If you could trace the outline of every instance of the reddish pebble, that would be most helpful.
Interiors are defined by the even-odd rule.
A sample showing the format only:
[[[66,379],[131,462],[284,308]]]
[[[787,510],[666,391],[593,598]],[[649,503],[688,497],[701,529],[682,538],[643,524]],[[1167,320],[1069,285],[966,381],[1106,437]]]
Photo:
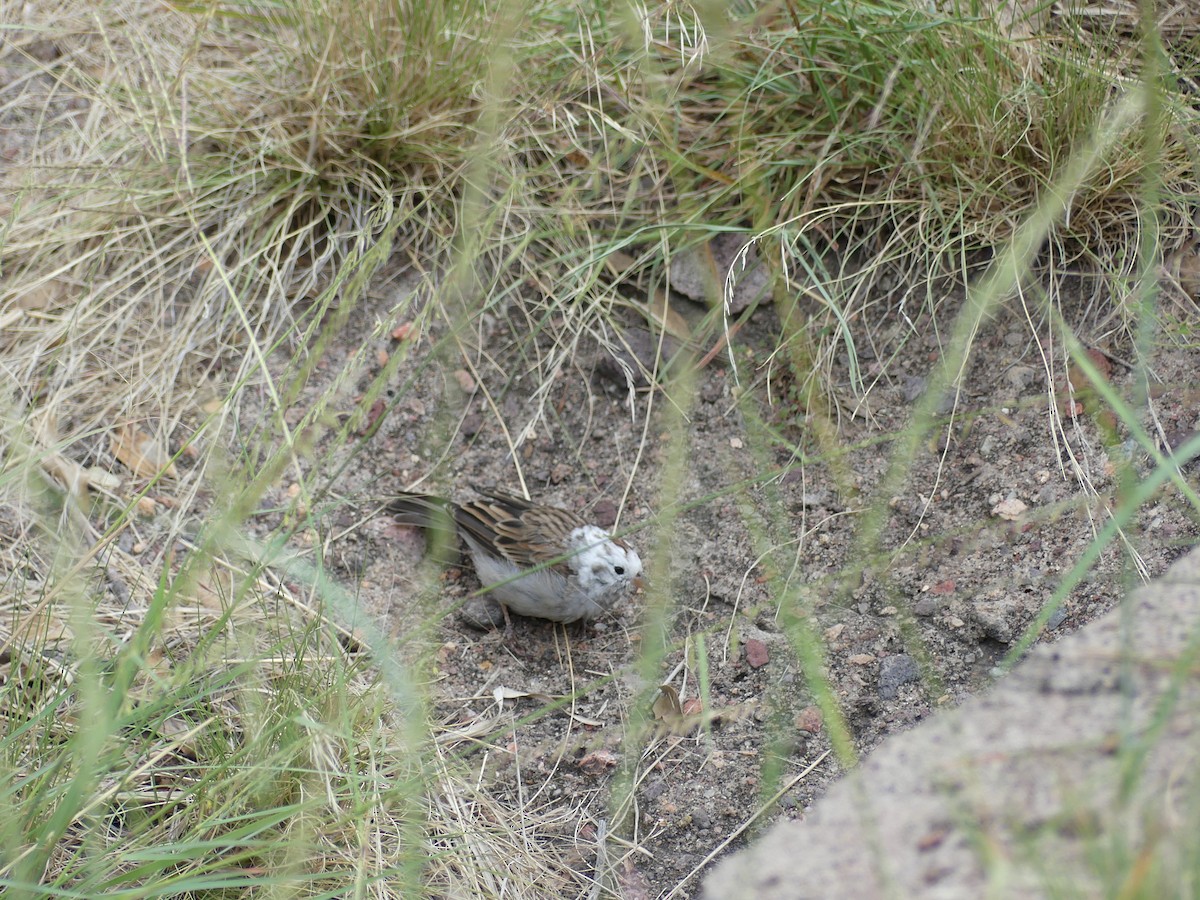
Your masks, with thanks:
[[[454,377],[462,391],[469,395],[474,393],[476,389],[476,383],[472,375],[464,369],[458,369],[453,373]]]
[[[598,525],[603,528],[610,528],[615,524],[617,515],[617,509],[615,504],[612,500],[606,499],[600,499],[593,507],[591,513],[591,519]]]
[[[797,729],[812,734],[819,734],[822,729],[822,717],[819,708],[815,706],[809,706],[805,708],[796,716],[795,723]]]
[[[750,638],[745,643],[746,656],[747,662],[751,668],[757,669],[767,664],[769,660],[769,654],[766,644],[761,640]]]

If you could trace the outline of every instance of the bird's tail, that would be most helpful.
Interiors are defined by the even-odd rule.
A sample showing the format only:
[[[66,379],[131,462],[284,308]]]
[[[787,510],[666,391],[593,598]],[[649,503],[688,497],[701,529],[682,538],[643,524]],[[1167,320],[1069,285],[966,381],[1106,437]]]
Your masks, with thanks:
[[[458,562],[458,541],[454,515],[456,506],[452,501],[434,495],[412,492],[403,492],[387,502],[385,509],[401,524],[422,528],[426,532],[427,548],[431,555],[444,565]]]

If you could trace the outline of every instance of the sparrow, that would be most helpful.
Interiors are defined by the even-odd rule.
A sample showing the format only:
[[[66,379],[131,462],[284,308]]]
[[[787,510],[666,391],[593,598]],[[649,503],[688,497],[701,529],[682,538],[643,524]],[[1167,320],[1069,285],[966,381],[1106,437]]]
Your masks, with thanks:
[[[562,623],[595,620],[626,596],[640,579],[643,567],[639,555],[630,545],[566,509],[535,504],[515,495],[493,489],[480,491],[484,498],[460,504],[441,497],[418,493],[403,493],[388,502],[387,509],[401,522],[448,536],[451,524],[466,546],[481,583],[501,605],[509,625],[508,611]]]

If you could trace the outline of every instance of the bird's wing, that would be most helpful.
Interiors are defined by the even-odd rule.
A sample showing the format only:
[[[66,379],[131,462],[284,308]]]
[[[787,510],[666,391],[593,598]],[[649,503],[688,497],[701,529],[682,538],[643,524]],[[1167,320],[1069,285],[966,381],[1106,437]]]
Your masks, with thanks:
[[[578,516],[566,510],[550,507],[538,507],[518,498],[492,493],[489,500],[474,501],[457,508],[455,517],[460,529],[466,532],[483,548],[523,569],[541,566],[553,560],[561,560],[553,567],[566,569],[561,559],[567,550],[567,540],[572,531],[586,524]]]

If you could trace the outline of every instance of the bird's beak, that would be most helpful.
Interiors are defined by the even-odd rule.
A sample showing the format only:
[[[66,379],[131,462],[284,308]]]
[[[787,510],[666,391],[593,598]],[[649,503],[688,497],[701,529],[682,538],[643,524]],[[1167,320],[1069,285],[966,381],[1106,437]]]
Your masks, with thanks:
[[[631,583],[635,588],[644,592],[648,589],[648,583],[641,575],[633,579]]]

